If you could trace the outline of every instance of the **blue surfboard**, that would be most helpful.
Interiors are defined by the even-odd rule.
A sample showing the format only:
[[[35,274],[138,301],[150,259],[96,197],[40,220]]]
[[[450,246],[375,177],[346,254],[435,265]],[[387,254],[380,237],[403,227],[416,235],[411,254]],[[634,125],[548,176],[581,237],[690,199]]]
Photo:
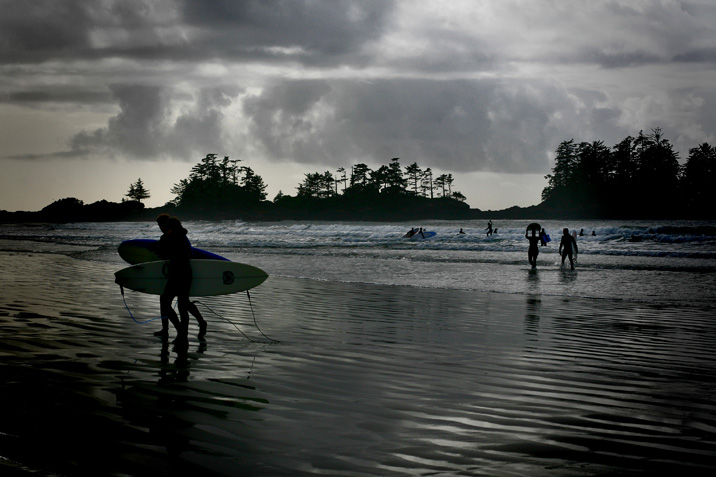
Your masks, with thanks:
[[[414,234],[414,235],[409,238],[413,239],[426,239],[432,237],[436,235],[436,232],[432,231],[423,231],[423,233],[418,232]]]
[[[118,247],[118,252],[121,258],[132,265],[142,263],[158,261],[162,260],[151,248],[158,241],[150,239],[134,239],[122,242]],[[192,259],[201,260],[221,260],[228,261],[228,259],[216,254],[200,249],[192,247]]]

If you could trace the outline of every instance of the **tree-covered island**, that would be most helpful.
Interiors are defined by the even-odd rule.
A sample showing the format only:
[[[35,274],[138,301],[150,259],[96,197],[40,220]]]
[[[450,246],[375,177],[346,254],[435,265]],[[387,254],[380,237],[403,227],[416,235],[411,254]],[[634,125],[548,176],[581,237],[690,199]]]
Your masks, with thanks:
[[[103,201],[87,204],[76,198],[67,198],[54,202],[38,212],[0,212],[0,222],[30,221],[47,222],[124,220],[146,220],[154,218],[160,211],[175,214],[185,219],[302,220],[336,220],[397,221],[419,219],[464,219],[484,218],[523,219],[576,219],[580,218],[617,219],[681,218],[716,219],[716,149],[706,143],[689,150],[689,155],[683,165],[669,142],[658,128],[645,135],[642,131],[635,137],[628,137],[610,148],[601,141],[586,142],[564,141],[556,147],[554,168],[547,176],[541,204],[525,208],[515,207],[499,211],[481,211],[466,204],[464,195],[453,188],[453,174],[434,175],[431,168],[424,169],[416,163],[403,167],[398,157],[374,170],[362,163],[334,171],[306,173],[294,196],[281,192],[272,200],[268,200],[264,180],[241,161],[209,154],[192,168],[188,177],[175,184],[171,191],[176,197],[164,206],[152,209],[145,208],[141,201],[151,196],[141,179],[130,185],[126,200],[119,203]]]

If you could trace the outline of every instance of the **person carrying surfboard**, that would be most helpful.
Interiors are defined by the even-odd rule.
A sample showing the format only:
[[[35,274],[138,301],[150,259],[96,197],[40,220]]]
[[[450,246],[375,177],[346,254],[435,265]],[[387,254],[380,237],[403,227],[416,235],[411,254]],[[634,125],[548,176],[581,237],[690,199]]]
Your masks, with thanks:
[[[188,344],[189,298],[189,292],[192,280],[192,272],[190,263],[191,255],[191,245],[187,237],[187,230],[183,228],[178,218],[174,217],[161,218],[160,229],[164,232],[157,243],[157,253],[164,260],[168,261],[167,271],[168,279],[164,292],[160,297],[160,309],[162,317],[162,337],[168,337],[168,325],[167,320],[172,322],[177,332],[175,343],[181,345]],[[177,296],[179,313],[181,321],[172,307],[173,298]]]
[[[564,266],[565,260],[568,256],[570,263],[571,269],[574,270],[574,255],[578,254],[578,249],[577,245],[576,240],[569,232],[568,228],[563,228],[563,235],[559,247],[559,252],[562,257],[561,266]]]
[[[196,318],[198,324],[200,329],[198,336],[201,340],[206,333],[207,329],[207,323],[198,309],[194,302],[189,301],[186,305],[187,311]],[[156,221],[163,234],[167,234],[167,224],[170,218],[169,214],[163,213],[157,217]],[[162,318],[162,328],[160,331],[153,333],[157,336],[164,337],[168,337],[168,323],[166,318]],[[155,252],[159,252],[161,237],[160,241],[155,244],[152,248]],[[186,230],[181,227],[181,223],[179,221],[179,225],[186,233]],[[167,315],[162,312],[163,317]],[[188,237],[185,241],[189,242]],[[189,245],[191,247],[190,242]]]
[[[532,267],[532,268],[536,268],[536,263],[537,257],[539,253],[538,243],[540,238],[537,234],[537,230],[531,228],[531,235],[529,235],[530,229],[528,228],[525,234],[525,238],[529,241],[528,256],[528,260]]]

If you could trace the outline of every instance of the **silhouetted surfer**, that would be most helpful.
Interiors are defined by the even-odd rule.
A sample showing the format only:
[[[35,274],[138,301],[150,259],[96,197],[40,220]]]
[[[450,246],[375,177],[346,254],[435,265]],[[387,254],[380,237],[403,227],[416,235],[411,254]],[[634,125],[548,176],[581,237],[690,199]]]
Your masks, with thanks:
[[[562,237],[559,248],[559,252],[563,258],[561,263],[564,267],[565,260],[568,256],[569,258],[572,271],[574,268],[574,254],[578,253],[578,250],[576,240],[573,236],[569,234],[568,228],[564,228]]]
[[[526,231],[525,238],[529,240],[528,256],[528,260],[532,267],[532,268],[536,268],[536,262],[539,251],[538,244],[540,240],[540,236],[537,235],[535,229],[531,229],[532,234],[530,236],[528,231],[530,230]]]
[[[168,337],[168,321],[172,322],[177,332],[176,344],[186,344],[188,340],[188,333],[189,311],[196,317],[200,327],[200,337],[206,333],[206,323],[196,306],[188,299],[192,280],[192,272],[190,263],[191,255],[191,244],[187,236],[187,230],[183,228],[178,218],[170,217],[166,214],[161,214],[156,220],[163,233],[156,246],[156,252],[163,259],[168,261],[168,280],[164,292],[160,297],[160,310],[162,317],[162,330],[154,334],[164,337]],[[173,297],[177,297],[179,313],[181,317],[181,323],[172,306]]]

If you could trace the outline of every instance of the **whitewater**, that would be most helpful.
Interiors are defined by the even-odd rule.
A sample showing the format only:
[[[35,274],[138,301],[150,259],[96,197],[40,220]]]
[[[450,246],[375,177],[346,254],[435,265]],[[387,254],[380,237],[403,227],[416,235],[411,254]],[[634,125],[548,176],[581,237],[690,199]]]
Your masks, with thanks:
[[[716,300],[716,223],[701,221],[560,221],[556,220],[538,221],[551,237],[553,242],[540,248],[537,270],[532,270],[527,261],[528,243],[524,236],[526,225],[537,220],[493,220],[497,234],[487,236],[487,221],[427,221],[382,223],[297,221],[267,222],[230,221],[184,221],[193,245],[238,261],[258,266],[274,276],[326,281],[481,291],[514,294],[566,296],[710,307]],[[78,259],[114,263],[120,268],[125,266],[115,251],[123,239],[158,238],[160,234],[155,222],[70,223],[66,224],[0,224],[0,250],[66,254]],[[561,267],[557,251],[563,227],[585,233],[577,238],[580,251],[575,271]],[[407,239],[402,236],[413,227],[436,232],[434,237],[427,239]]]

